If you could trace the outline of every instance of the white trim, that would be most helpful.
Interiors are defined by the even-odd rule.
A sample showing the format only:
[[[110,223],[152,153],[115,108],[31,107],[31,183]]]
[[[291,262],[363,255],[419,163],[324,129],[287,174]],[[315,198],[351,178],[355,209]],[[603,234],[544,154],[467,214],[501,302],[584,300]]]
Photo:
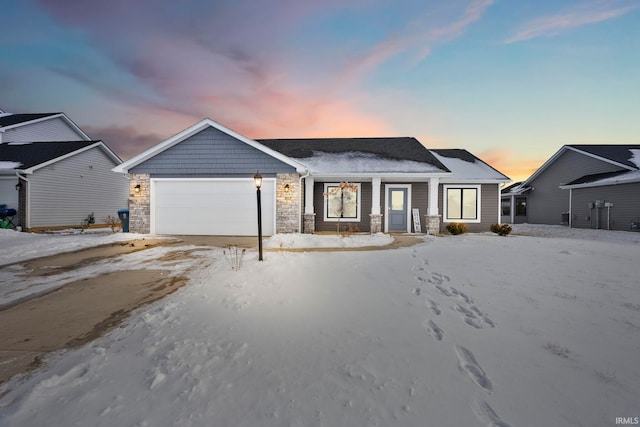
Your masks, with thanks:
[[[372,180],[372,198],[371,215],[380,215],[381,213],[380,195],[381,183],[381,179],[378,177],[374,177]]]
[[[481,223],[481,203],[482,185],[471,185],[459,184],[457,185],[443,185],[443,222],[448,223],[454,222],[467,223]],[[477,202],[476,200],[477,218],[475,219],[449,219],[447,216],[448,201],[447,192],[448,189],[477,189]]]
[[[334,218],[328,218],[328,197],[324,196],[323,199],[323,218],[325,222],[361,222],[361,183],[349,183],[357,186],[356,199],[356,217]],[[328,191],[328,187],[336,187],[341,184],[338,182],[333,182],[331,183],[323,183],[323,194],[326,194]]]
[[[428,201],[427,214],[430,216],[434,216],[439,215],[439,188],[440,180],[437,178],[431,178],[428,183]]]
[[[156,145],[112,169],[112,171],[120,173],[127,173],[132,168],[155,156],[207,128],[212,127],[250,146],[295,168],[297,172],[301,173],[306,172],[306,168],[298,162],[286,156],[236,132],[208,118],[206,118],[164,141]]]
[[[251,182],[255,189],[255,186],[253,178],[150,178],[150,234],[155,235],[156,233],[156,220],[155,216],[156,212],[157,194],[156,183],[160,181],[178,182],[181,181],[186,182],[190,181],[195,182],[203,182],[207,181],[214,182]],[[277,203],[275,191],[274,191],[273,216],[273,229],[275,235],[277,228],[277,217],[276,213]],[[276,178],[263,178],[263,181],[274,181],[274,190],[277,188],[277,182]]]
[[[412,193],[412,184],[385,184],[385,221],[384,228],[385,232],[389,232],[388,227],[388,221],[389,217],[388,213],[390,208],[389,203],[389,188],[398,188],[407,189],[407,204],[406,208],[407,212],[407,228],[406,232],[409,233],[411,232],[411,227],[412,223],[411,218],[412,207],[411,203]]]

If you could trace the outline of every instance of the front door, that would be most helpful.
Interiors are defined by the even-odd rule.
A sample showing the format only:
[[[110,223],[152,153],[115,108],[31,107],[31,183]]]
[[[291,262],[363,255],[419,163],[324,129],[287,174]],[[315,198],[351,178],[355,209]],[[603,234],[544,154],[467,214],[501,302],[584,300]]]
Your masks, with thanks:
[[[387,195],[388,199],[388,231],[391,232],[395,231],[406,232],[407,228],[408,213],[407,202],[408,188],[397,188],[389,187]]]

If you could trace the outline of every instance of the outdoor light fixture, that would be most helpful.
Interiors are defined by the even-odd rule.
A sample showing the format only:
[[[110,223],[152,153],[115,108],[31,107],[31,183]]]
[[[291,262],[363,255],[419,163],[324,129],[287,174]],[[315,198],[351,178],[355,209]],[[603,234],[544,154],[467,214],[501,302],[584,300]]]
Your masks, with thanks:
[[[287,183],[284,187],[284,192],[288,193],[290,189],[289,183],[288,185]]]
[[[255,177],[254,175],[254,180],[257,191],[257,203],[258,225],[258,239],[259,257],[259,261],[263,261],[262,236],[262,229],[261,206],[261,194],[262,176],[257,171]]]
[[[18,182],[15,186],[16,191],[19,191],[21,189],[22,185],[22,184],[19,180]]]
[[[134,188],[135,193],[140,193],[141,189],[141,188],[140,184],[137,184]]]

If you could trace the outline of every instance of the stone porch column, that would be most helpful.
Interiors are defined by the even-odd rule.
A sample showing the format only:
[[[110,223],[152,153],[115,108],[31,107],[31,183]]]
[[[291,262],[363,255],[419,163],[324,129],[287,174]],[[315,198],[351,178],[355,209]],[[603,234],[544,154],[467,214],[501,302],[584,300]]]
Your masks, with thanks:
[[[146,234],[150,233],[150,175],[146,174],[131,174],[129,181],[129,228],[130,232]],[[140,187],[140,191],[136,191],[135,188],[138,184]]]

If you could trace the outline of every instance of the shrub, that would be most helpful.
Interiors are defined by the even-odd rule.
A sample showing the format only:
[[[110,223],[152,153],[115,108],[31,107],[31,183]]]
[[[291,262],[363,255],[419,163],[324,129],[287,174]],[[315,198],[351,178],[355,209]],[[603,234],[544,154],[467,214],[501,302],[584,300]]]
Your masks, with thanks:
[[[112,232],[115,233],[119,232],[121,229],[121,222],[119,218],[109,215],[104,219],[104,223],[111,228]]]
[[[501,236],[505,236],[509,235],[512,231],[512,227],[507,224],[495,224],[491,225],[491,231]]]
[[[456,235],[466,233],[468,230],[466,224],[462,223],[453,222],[448,224],[447,224],[446,228],[451,234]]]

